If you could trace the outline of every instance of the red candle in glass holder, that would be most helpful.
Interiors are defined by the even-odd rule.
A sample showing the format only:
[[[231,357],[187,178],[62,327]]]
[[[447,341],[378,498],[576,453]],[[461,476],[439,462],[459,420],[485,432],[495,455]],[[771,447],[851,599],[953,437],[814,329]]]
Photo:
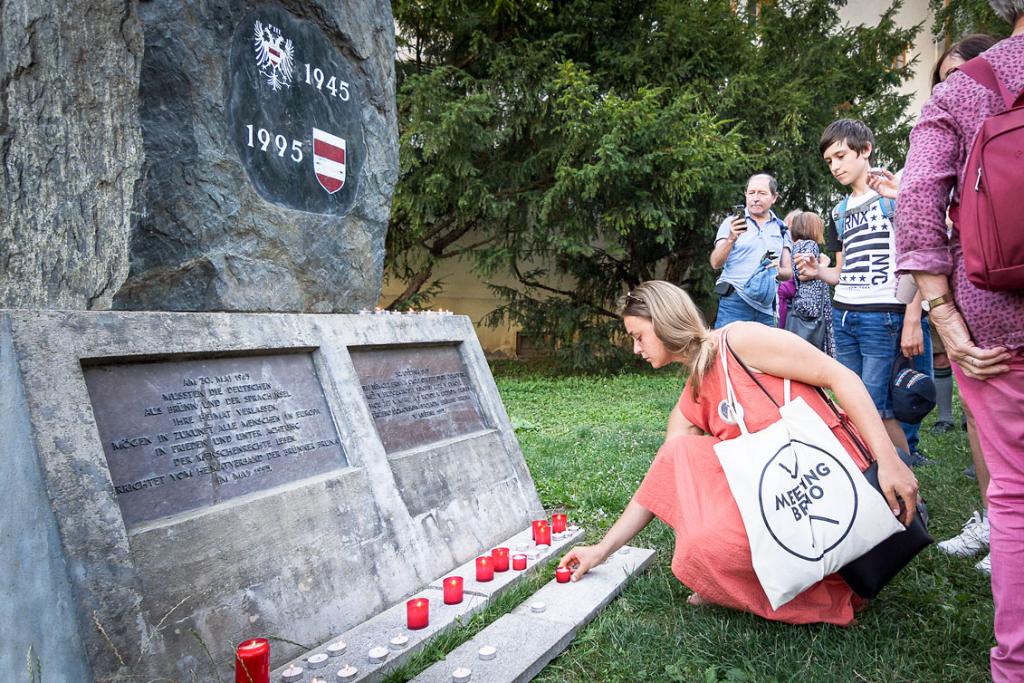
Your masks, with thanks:
[[[551,545],[551,527],[545,523],[537,528],[537,532],[536,541],[537,545]]]
[[[567,567],[558,567],[555,572],[556,578],[557,583],[566,583],[570,581],[572,571]]]
[[[532,524],[533,538],[534,542],[537,542],[538,528],[543,525],[547,525],[547,521],[544,519],[540,519],[538,520],[533,520]]]
[[[494,567],[494,571],[500,572],[509,571],[509,548],[505,547],[500,547],[492,549],[492,556]]]
[[[407,627],[411,630],[421,629],[427,627],[429,623],[429,600],[425,598],[415,598],[407,601]]]
[[[512,569],[519,571],[526,569],[527,565],[527,556],[523,554],[515,554],[511,558]]]
[[[264,638],[254,638],[240,643],[236,650],[236,670],[235,683],[269,683],[270,679],[269,656],[269,641]]]
[[[567,514],[562,513],[552,515],[552,531],[555,533],[565,532],[567,527]]]
[[[494,574],[494,565],[493,558],[489,556],[481,556],[476,559],[476,580],[480,582],[487,582],[493,580]]]
[[[464,582],[462,577],[458,576],[444,578],[443,585],[443,595],[444,603],[450,605],[462,603],[463,598],[463,586]]]

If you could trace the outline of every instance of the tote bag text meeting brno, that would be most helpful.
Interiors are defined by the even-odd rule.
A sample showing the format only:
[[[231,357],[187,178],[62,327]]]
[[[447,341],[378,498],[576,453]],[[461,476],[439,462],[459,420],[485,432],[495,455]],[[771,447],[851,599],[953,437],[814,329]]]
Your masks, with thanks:
[[[790,380],[784,381],[785,403],[779,408],[780,420],[755,433],[749,432],[743,418],[743,410],[729,378],[726,340],[723,335],[720,352],[731,413],[742,433],[739,437],[717,443],[714,447],[741,515],[750,544],[753,567],[773,609],[779,608],[810,586],[864,554],[891,535],[904,530],[881,494],[869,484],[824,420],[800,397],[790,400]]]

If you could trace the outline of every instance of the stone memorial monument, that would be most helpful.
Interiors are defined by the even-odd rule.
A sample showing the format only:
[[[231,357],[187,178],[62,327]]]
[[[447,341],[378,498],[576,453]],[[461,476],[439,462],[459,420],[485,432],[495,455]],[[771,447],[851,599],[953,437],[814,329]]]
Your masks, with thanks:
[[[9,311],[0,316],[0,427],[9,453],[0,462],[6,496],[0,550],[0,623],[17,625],[0,644],[0,670],[11,672],[37,661],[45,680],[210,680],[229,676],[234,645],[253,635],[274,634],[273,661],[282,662],[341,633],[405,598],[458,565],[527,527],[543,511],[469,319],[439,314],[373,315],[215,314]]]

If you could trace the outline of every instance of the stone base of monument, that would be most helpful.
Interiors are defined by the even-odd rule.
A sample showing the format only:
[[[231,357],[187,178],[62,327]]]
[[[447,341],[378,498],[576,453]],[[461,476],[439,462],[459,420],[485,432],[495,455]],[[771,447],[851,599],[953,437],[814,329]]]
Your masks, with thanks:
[[[645,569],[655,557],[655,551],[625,546],[603,564],[589,572],[579,582],[561,583],[552,580],[525,602],[453,651],[442,661],[432,666],[413,679],[416,683],[447,683],[454,680],[471,680],[477,683],[506,683],[530,681],[570,644],[578,630],[587,624],[621,591],[628,580]]]
[[[271,672],[271,680],[275,682],[287,679],[309,683],[317,676],[333,681],[367,682],[380,680],[389,672],[401,666],[429,643],[432,638],[467,621],[501,594],[556,558],[582,538],[584,531],[567,532],[561,539],[553,539],[551,546],[538,548],[532,541],[532,530],[528,528],[495,547],[510,547],[513,555],[519,552],[536,552],[536,558],[528,558],[526,570],[495,572],[493,580],[486,582],[477,581],[475,577],[475,559],[454,569],[411,597],[420,597],[429,599],[429,625],[424,629],[410,630],[407,626],[405,600]],[[461,576],[464,580],[464,598],[460,604],[444,605],[441,580],[448,576]],[[385,657],[371,657],[370,652],[378,647],[387,652]],[[338,676],[338,672],[346,669],[353,672],[347,677]],[[321,664],[320,654],[329,655],[326,664]],[[285,672],[294,672],[297,678],[285,677]],[[337,654],[340,648],[336,643],[345,643],[344,650]]]

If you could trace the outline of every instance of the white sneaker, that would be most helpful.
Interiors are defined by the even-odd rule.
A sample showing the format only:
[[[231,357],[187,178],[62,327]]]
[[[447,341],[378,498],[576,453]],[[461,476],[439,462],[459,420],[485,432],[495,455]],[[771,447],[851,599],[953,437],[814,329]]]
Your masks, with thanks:
[[[959,535],[938,544],[938,548],[944,553],[961,557],[967,557],[975,555],[989,546],[990,525],[987,517],[982,517],[980,513],[976,511],[963,526],[963,530]]]
[[[991,577],[992,572],[991,557],[991,553],[988,553],[982,560],[975,564],[975,569]]]

